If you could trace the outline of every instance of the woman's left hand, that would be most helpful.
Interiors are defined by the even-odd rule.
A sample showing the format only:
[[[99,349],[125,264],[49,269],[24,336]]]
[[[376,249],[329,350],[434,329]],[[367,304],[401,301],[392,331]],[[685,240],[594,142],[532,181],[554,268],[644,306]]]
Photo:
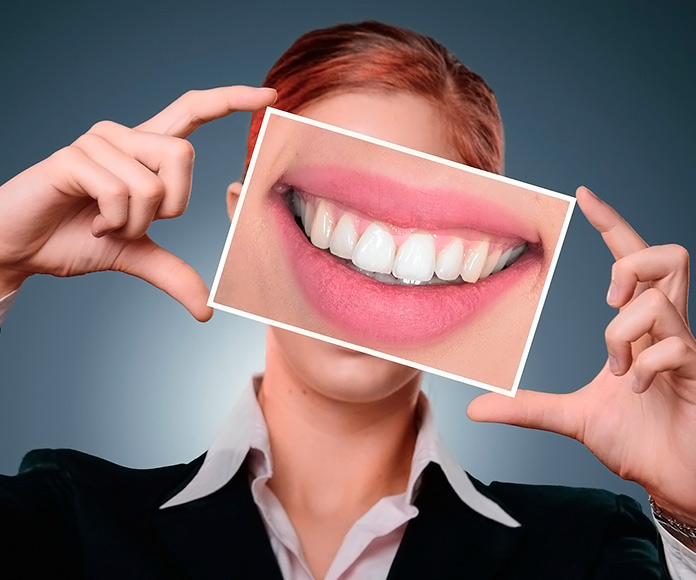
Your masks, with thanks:
[[[613,472],[644,487],[660,508],[684,523],[696,525],[696,341],[689,328],[687,316],[688,279],[688,253],[683,247],[672,245],[649,247],[613,209],[584,188],[578,188],[577,201],[585,216],[600,233],[615,259],[607,302],[620,311],[607,327],[605,337],[609,356],[607,362],[591,382],[576,392],[561,395],[519,390],[514,398],[493,394],[482,395],[469,404],[468,415],[472,420],[504,423],[551,431],[575,438],[586,446]]]

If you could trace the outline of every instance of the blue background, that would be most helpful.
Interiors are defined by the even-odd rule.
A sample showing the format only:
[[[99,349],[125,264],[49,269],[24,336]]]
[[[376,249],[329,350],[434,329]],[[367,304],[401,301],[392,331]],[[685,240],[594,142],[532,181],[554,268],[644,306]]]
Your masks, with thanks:
[[[408,1],[296,2],[27,2],[5,2],[0,9],[0,126],[2,130],[2,182],[75,139],[100,118],[134,126],[187,90],[230,84],[260,84],[267,70],[296,37],[313,28],[370,18],[408,27],[435,37],[490,83],[498,97],[507,135],[506,175],[570,195],[583,183],[611,202],[650,243],[676,242],[696,250],[692,173],[696,119],[696,6],[691,2],[483,2]],[[14,473],[23,453],[35,447],[73,447],[131,466],[145,467],[190,460],[204,450],[251,373],[263,369],[264,325],[218,312],[209,324],[197,324],[178,304],[140,280],[111,272],[70,279],[35,276],[25,284],[0,336],[0,473]],[[606,360],[603,331],[614,313],[604,302],[612,261],[600,238],[577,212],[573,219],[520,387],[569,393],[590,380]],[[556,435],[497,425],[476,425],[465,418],[466,405],[480,390],[436,377],[425,378],[444,437],[465,467],[480,478],[604,487],[645,500],[643,490],[614,476],[577,442]],[[228,228],[224,189],[241,174],[249,116],[238,114],[201,128],[191,139],[197,151],[192,200],[187,214],[174,222],[156,223],[150,231],[158,242],[191,263],[210,285]]]

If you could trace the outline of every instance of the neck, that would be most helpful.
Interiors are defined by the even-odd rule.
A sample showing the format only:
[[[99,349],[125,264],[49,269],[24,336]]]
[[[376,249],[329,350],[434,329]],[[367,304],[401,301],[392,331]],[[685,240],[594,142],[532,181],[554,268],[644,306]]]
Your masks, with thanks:
[[[356,519],[383,497],[406,491],[416,437],[415,412],[419,390],[420,374],[379,401],[350,402],[334,399],[302,380],[281,356],[269,349],[265,374],[259,396],[259,402],[267,422],[273,458],[273,478],[268,484],[289,513],[297,506],[321,516],[328,516],[332,513],[351,511]]]

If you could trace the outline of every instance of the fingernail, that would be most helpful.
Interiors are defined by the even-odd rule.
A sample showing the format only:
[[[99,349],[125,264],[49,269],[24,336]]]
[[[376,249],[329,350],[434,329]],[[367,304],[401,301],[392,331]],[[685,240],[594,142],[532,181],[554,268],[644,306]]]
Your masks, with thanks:
[[[618,290],[616,285],[612,279],[609,287],[606,300],[610,306],[614,304],[617,298]]]
[[[592,197],[597,198],[597,196],[586,186],[582,185],[579,187],[581,187],[591,195]]]
[[[638,377],[634,374],[631,378],[631,388],[634,393],[640,393],[644,390],[641,387],[640,379],[639,381]]]
[[[273,102],[274,104],[278,97],[278,95],[277,90],[271,87],[259,87],[259,90],[268,91],[273,91],[273,92],[275,95],[275,97]]]
[[[614,357],[610,355],[608,358],[610,371],[614,374],[616,375],[619,371],[619,367],[618,360]]]

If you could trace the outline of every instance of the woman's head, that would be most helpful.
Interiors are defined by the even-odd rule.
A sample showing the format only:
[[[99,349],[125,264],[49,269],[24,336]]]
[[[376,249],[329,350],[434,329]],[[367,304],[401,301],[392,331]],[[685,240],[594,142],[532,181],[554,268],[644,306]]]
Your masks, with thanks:
[[[438,43],[423,35],[374,22],[354,25],[342,25],[308,33],[293,44],[272,68],[264,83],[279,91],[275,107],[333,125],[494,172],[502,172],[502,127],[494,95],[483,80],[460,63]],[[355,402],[381,400],[406,384],[417,386],[420,372],[385,360],[343,349],[286,331],[271,328],[269,333],[267,371],[273,365],[298,378],[317,391],[336,399]],[[245,269],[253,277],[258,269],[258,287],[264,287],[264,272],[268,271],[274,286],[287,287],[291,295],[295,278],[284,263],[263,264],[257,261]],[[249,138],[249,162],[264,115],[262,111],[254,114]],[[264,232],[257,221],[258,230],[251,239],[272,239],[272,231]],[[443,350],[434,343],[432,357],[437,358]],[[308,305],[307,316],[313,316],[312,306]],[[482,330],[472,325],[471,332],[475,334]],[[282,305],[279,300],[269,300],[273,304]],[[280,314],[269,318],[284,320]]]
[[[448,141],[458,157],[454,160],[495,173],[503,173],[503,131],[497,104],[492,91],[481,77],[472,72],[436,41],[419,33],[372,21],[355,24],[344,24],[307,33],[298,39],[280,58],[267,75],[264,84],[278,90],[278,98],[274,106],[285,111],[298,113],[319,100],[342,93],[356,92],[373,92],[382,94],[405,93],[421,97],[430,102],[438,112],[446,129]],[[247,166],[262,122],[263,111],[253,114],[248,143]]]

